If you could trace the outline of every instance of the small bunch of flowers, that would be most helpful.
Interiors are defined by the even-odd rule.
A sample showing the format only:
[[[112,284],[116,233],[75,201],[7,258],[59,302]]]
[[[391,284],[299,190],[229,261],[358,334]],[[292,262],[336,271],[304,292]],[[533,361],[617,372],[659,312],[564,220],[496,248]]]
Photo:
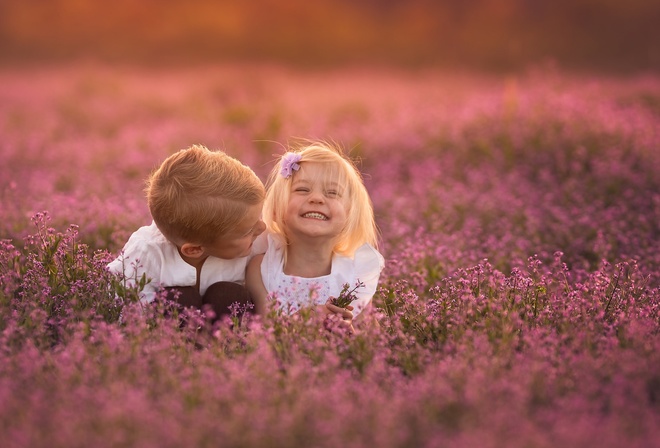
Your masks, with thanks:
[[[356,292],[358,288],[366,286],[365,284],[358,279],[354,287],[351,290],[349,284],[345,283],[338,297],[332,299],[331,303],[336,306],[341,308],[345,308],[349,306],[353,301],[357,299]]]

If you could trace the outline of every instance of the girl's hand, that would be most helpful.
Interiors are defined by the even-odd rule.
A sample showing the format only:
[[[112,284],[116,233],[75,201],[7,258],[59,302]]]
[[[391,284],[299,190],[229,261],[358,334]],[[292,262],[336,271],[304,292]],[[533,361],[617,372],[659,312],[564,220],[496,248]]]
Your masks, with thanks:
[[[333,320],[342,328],[343,328],[349,332],[349,334],[354,334],[355,330],[352,324],[354,315],[352,314],[353,306],[350,305],[345,308],[342,308],[332,304],[332,298],[330,298],[325,305],[327,315],[325,320],[326,328],[328,328],[329,320]]]

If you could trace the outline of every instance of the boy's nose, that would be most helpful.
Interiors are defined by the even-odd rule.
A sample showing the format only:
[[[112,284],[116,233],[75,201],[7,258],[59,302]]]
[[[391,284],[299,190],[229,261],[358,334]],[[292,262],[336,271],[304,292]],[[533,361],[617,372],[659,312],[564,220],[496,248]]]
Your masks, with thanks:
[[[265,223],[261,220],[260,220],[255,228],[254,232],[254,236],[258,236],[259,235],[265,231],[266,227]]]

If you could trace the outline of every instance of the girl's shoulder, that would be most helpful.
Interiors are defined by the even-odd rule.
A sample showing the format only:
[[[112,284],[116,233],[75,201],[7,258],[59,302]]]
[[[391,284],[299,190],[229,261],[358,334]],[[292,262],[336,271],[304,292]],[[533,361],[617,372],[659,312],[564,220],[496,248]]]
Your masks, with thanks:
[[[272,273],[282,269],[283,259],[283,245],[279,238],[269,232],[266,239],[267,246],[265,252],[262,257],[257,258],[258,262],[261,266],[262,274]]]
[[[345,256],[336,254],[333,260],[333,273],[335,274],[362,277],[368,274],[380,273],[384,266],[384,258],[374,247],[366,243],[357,249],[353,257]]]
[[[379,251],[369,244],[365,243],[356,250],[354,257],[354,261],[357,266],[361,266],[368,265],[369,267],[378,268],[379,270],[383,268],[385,263],[384,258]]]
[[[269,234],[265,231],[259,235],[254,241],[252,245],[249,257],[253,257],[260,254],[264,254],[267,250],[269,246]]]
[[[282,239],[279,235],[266,231],[261,235],[265,235],[264,240],[265,240],[264,245],[267,251],[278,251],[283,249],[284,243]]]

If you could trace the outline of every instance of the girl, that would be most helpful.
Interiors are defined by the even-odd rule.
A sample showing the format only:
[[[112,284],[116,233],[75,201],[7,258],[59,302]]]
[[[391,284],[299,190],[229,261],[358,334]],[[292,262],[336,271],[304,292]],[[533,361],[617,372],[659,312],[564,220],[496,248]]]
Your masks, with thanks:
[[[246,285],[259,309],[263,309],[267,298],[276,300],[276,306],[284,312],[293,313],[304,307],[312,306],[326,315],[337,315],[344,325],[352,331],[352,321],[370,302],[375,292],[384,261],[383,257],[376,249],[377,232],[371,202],[359,172],[351,161],[338,150],[323,142],[311,144],[297,151],[284,154],[270,174],[264,206],[263,219],[269,231],[266,254],[255,256],[247,266]],[[354,301],[346,308],[331,303],[343,293],[353,292]]]

